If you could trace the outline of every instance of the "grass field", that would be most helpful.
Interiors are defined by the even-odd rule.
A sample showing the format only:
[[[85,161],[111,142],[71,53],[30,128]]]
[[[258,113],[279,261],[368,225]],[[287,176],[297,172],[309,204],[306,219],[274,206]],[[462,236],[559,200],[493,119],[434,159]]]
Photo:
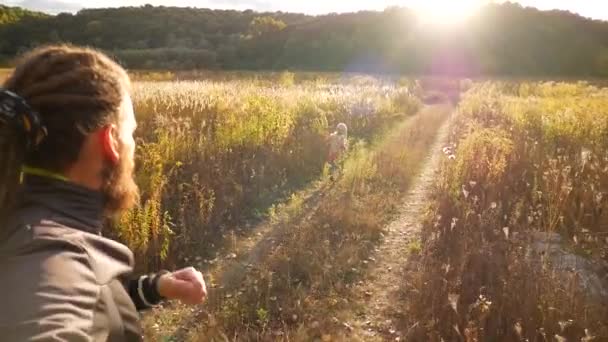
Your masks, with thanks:
[[[333,286],[343,287],[357,278],[351,269],[362,260],[381,235],[381,231],[417,169],[439,125],[449,113],[448,109],[427,110],[420,114],[423,84],[407,80],[397,82],[360,75],[332,81],[320,78],[307,80],[291,73],[281,73],[268,78],[206,81],[136,81],[134,101],[139,121],[138,182],[143,192],[143,206],[122,218],[115,230],[119,238],[135,249],[141,270],[195,263],[207,271],[212,291],[211,301],[202,314],[213,319],[213,326],[192,324],[191,312],[179,305],[147,318],[150,340],[174,333],[181,338],[219,334],[265,338],[279,331],[288,334],[310,321],[309,314],[324,306],[329,312],[337,295]],[[326,152],[325,138],[339,121],[349,126],[351,151],[344,161],[342,176],[335,182],[329,181],[324,160]],[[246,278],[231,279],[236,260],[252,258],[249,249],[265,248],[264,258],[250,260]],[[272,235],[277,244],[267,248],[248,242],[261,231]],[[287,268],[288,279],[271,275],[284,273]],[[298,305],[308,296],[313,303]],[[288,319],[290,328],[278,329]],[[342,250],[337,258],[332,251],[337,248]]]
[[[446,340],[491,341],[604,341],[608,339],[607,281],[608,259],[607,191],[608,91],[582,82],[572,83],[486,82],[477,84],[463,98],[451,130],[451,136],[423,230],[424,252],[404,281],[403,291],[415,299],[402,303],[409,314],[404,323],[408,328],[416,327],[413,339],[430,340],[440,337]]]
[[[608,117],[608,93],[602,81],[469,80],[423,79],[311,73],[198,72],[133,72],[135,109],[139,123],[136,179],[142,190],[142,205],[122,217],[107,233],[129,245],[136,253],[138,272],[195,264],[204,271],[210,288],[209,302],[193,309],[172,302],[144,316],[147,341],[372,341],[393,340],[426,341],[608,341]],[[379,282],[369,267],[388,252],[381,249],[395,222],[408,222],[409,227],[397,227],[408,239],[389,254],[400,256],[390,264],[399,268],[398,293],[383,289],[357,297],[362,281]],[[351,149],[341,162],[339,177],[332,181],[325,161],[327,136],[340,121],[348,124]],[[376,311],[377,324],[360,315],[379,295],[386,299],[398,313]],[[406,198],[426,201],[415,206],[428,209],[422,217],[404,217],[398,209]],[[443,150],[436,149],[439,127],[449,127]],[[437,173],[425,169],[428,156],[440,159]],[[429,185],[414,184],[421,171],[431,179]],[[421,193],[407,197],[413,186]]]
[[[213,259],[215,250],[226,243],[227,238],[246,230],[248,226],[266,217],[272,204],[323,175],[326,150],[325,139],[339,121],[347,124],[353,145],[369,143],[393,125],[414,114],[421,105],[411,85],[386,84],[379,80],[359,77],[344,83],[321,83],[316,81],[295,84],[291,75],[285,73],[281,82],[246,80],[227,81],[135,82],[134,101],[139,123],[140,146],[137,154],[138,162],[137,180],[141,187],[144,201],[142,207],[123,217],[116,230],[120,238],[131,246],[139,255],[139,267],[144,269],[177,264],[193,254],[206,259]]]

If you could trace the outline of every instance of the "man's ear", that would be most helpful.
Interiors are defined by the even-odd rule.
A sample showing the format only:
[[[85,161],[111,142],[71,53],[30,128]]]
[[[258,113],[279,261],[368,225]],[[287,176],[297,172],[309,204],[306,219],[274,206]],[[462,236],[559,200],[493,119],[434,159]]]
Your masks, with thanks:
[[[107,125],[100,130],[99,136],[103,154],[105,159],[108,160],[114,164],[117,164],[120,156],[118,148],[118,142],[115,137],[115,133],[116,129],[115,125]]]

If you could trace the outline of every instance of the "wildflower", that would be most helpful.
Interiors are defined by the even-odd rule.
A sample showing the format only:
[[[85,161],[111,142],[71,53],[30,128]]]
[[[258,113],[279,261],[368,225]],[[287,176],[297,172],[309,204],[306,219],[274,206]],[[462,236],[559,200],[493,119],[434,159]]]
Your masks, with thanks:
[[[584,341],[594,341],[596,337],[588,330],[590,329],[584,329],[586,337],[581,340]]]
[[[455,294],[451,293],[449,294],[448,295],[448,300],[453,310],[457,313],[457,306],[459,298],[459,294]]]
[[[572,325],[574,321],[571,319],[567,320],[569,321],[559,321],[558,323],[560,327],[561,330],[563,331],[568,327]]]
[[[465,198],[465,199],[468,198],[469,192],[468,190],[467,192],[465,185],[462,185],[462,191]]]
[[[518,335],[519,336],[521,337],[522,333],[522,327],[521,322],[518,322],[514,324],[514,329]]]
[[[603,198],[603,193],[599,192],[597,194],[596,192],[595,198],[596,204],[600,204]]]
[[[490,308],[492,304],[492,302],[487,299],[484,295],[480,295],[478,300],[477,302],[482,311],[485,312],[489,311]]]
[[[455,228],[458,221],[458,218],[452,218],[451,227],[452,232],[454,228]]]

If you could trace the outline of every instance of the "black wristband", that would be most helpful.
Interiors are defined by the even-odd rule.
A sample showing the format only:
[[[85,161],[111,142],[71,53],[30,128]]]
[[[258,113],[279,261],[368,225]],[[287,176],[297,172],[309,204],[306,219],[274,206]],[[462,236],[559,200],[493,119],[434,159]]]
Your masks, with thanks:
[[[161,276],[162,276],[171,272],[166,271],[160,271],[159,273],[151,275],[144,275],[130,281],[127,287],[128,289],[129,295],[133,301],[138,311],[149,309],[159,304],[165,298],[160,295],[158,285]]]

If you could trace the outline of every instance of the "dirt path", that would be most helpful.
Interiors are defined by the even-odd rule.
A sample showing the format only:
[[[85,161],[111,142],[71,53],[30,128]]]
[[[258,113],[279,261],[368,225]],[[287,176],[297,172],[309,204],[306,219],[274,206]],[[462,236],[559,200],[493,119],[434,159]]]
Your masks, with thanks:
[[[248,236],[239,238],[230,248],[224,251],[224,255],[218,257],[211,267],[204,269],[208,284],[209,297],[205,304],[190,308],[178,303],[173,309],[174,315],[185,317],[176,323],[177,328],[164,339],[170,341],[189,341],[188,335],[195,330],[200,323],[208,321],[210,313],[219,310],[228,296],[238,289],[251,266],[257,264],[276,246],[277,241],[281,241],[283,235],[289,227],[288,222],[281,220],[275,223],[266,220],[254,228]],[[332,187],[333,183],[317,182],[299,193],[304,199],[302,206],[304,207],[302,216],[312,215],[317,209],[320,203],[319,199]],[[290,220],[299,220],[303,217],[294,217]]]
[[[440,129],[420,174],[413,182],[410,190],[404,199],[398,218],[387,227],[384,241],[376,250],[375,255],[370,259],[373,263],[366,272],[367,276],[360,282],[354,290],[355,295],[353,299],[360,310],[354,314],[353,320],[345,325],[352,328],[352,338],[366,341],[383,340],[398,341],[403,340],[405,333],[397,330],[397,322],[402,319],[403,314],[400,308],[404,299],[400,297],[400,286],[404,279],[403,273],[410,250],[416,248],[421,226],[421,219],[426,207],[428,197],[432,189],[433,182],[442,157],[442,148],[446,142],[448,134],[449,120],[447,120]]]

